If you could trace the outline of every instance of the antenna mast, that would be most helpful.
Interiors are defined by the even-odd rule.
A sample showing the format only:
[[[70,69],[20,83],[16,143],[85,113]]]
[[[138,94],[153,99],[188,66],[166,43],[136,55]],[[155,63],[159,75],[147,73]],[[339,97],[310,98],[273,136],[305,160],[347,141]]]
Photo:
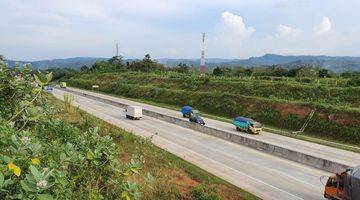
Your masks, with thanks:
[[[120,56],[118,54],[118,43],[116,43],[116,57]]]
[[[200,67],[200,71],[201,73],[205,73],[205,33],[202,33],[202,45],[201,54]]]

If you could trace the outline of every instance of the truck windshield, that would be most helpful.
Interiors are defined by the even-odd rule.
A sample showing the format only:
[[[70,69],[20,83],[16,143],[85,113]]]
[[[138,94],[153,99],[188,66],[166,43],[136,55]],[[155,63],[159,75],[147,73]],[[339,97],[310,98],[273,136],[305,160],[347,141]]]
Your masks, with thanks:
[[[256,128],[261,128],[262,126],[260,123],[256,122],[252,122],[252,126]]]
[[[195,115],[199,114],[199,111],[197,110],[192,110],[192,113]]]
[[[328,187],[335,187],[336,189],[337,185],[337,182],[335,178],[331,177],[329,177],[329,178],[326,185]]]

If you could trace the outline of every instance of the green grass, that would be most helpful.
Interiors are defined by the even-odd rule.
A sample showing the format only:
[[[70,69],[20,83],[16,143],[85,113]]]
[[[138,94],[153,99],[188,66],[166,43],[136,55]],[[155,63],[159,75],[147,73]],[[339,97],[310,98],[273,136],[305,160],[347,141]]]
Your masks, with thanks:
[[[113,83],[120,82],[126,84],[132,84],[144,86],[151,86],[161,88],[192,91],[203,91],[214,92],[226,90],[228,93],[239,95],[253,97],[261,97],[273,100],[280,99],[288,102],[289,103],[307,104],[317,106],[322,105],[326,107],[332,107],[335,109],[354,109],[359,111],[358,107],[359,103],[357,100],[360,89],[359,87],[328,87],[330,86],[314,83],[310,84],[300,83],[294,83],[280,79],[277,81],[250,79],[236,79],[228,77],[206,77],[207,79],[195,76],[180,74],[176,75],[162,74],[151,74],[127,72],[123,72],[118,74],[105,73],[101,74],[85,74],[77,78],[99,84],[106,84],[109,79]]]
[[[57,115],[64,120],[69,122],[85,131],[90,127],[100,126],[101,134],[110,134],[119,148],[123,160],[129,160],[133,155],[138,156],[143,156],[145,163],[142,170],[142,174],[151,173],[155,178],[155,182],[153,187],[148,187],[146,183],[142,184],[143,199],[194,199],[191,195],[191,190],[195,187],[194,183],[209,188],[215,189],[223,199],[236,199],[255,200],[259,198],[245,191],[238,188],[230,183],[223,180],[182,159],[177,156],[157,147],[151,143],[150,139],[145,139],[123,130],[89,114],[80,110],[70,116],[61,111],[64,103],[52,96],[48,96],[55,107],[61,110]],[[181,177],[188,182],[176,182],[176,177],[173,173]]]
[[[315,136],[306,132],[299,134],[293,134],[292,132],[297,130],[282,129],[265,124],[264,129],[266,131],[277,134],[289,137],[307,141],[336,148],[355,152],[360,153],[360,144],[353,144],[342,142],[340,142],[324,136]],[[145,103],[151,105],[157,106],[173,110],[180,111],[181,107],[176,106],[163,103],[161,103],[140,99],[130,98],[119,95],[106,93],[101,91],[87,90],[90,91],[95,92],[115,97],[119,97],[125,99],[131,100],[136,102]],[[203,112],[202,113],[203,116],[208,118],[217,120],[229,123],[232,123],[232,119],[213,115]]]

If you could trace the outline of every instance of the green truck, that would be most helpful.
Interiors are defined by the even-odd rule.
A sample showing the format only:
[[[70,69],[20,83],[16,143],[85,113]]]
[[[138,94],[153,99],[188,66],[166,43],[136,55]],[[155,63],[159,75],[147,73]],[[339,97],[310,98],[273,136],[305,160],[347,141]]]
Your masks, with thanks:
[[[233,124],[235,125],[237,131],[242,131],[254,134],[259,134],[262,130],[262,125],[258,122],[252,119],[244,117],[237,117],[233,120]]]
[[[66,88],[67,87],[66,82],[60,82],[60,88]]]

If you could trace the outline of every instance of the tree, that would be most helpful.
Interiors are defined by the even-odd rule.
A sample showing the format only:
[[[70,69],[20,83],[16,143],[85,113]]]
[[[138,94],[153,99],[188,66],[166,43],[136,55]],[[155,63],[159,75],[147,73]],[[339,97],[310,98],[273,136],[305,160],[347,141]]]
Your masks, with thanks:
[[[186,64],[184,63],[180,63],[179,62],[178,67],[174,68],[175,71],[182,73],[188,73],[190,71],[190,67]]]
[[[296,77],[297,76],[300,69],[301,68],[296,67],[298,68],[293,68],[288,71],[287,76],[290,77]]]
[[[329,75],[329,70],[327,69],[320,69],[318,73],[318,76],[321,78],[328,77]]]
[[[287,72],[286,71],[283,67],[279,66],[274,69],[274,74],[273,72],[274,76],[280,77],[285,76],[286,76]]]
[[[142,70],[147,72],[156,70],[157,66],[157,63],[151,59],[151,58],[150,54],[146,54],[143,59],[143,67],[145,68]]]
[[[150,54],[146,54],[143,59],[143,62],[146,62],[151,63],[152,62]]]
[[[108,60],[109,63],[113,69],[124,69],[125,67],[125,65],[123,63],[122,56],[115,56]]]
[[[214,67],[213,74],[213,75],[218,76],[222,76],[223,74],[223,72],[220,67],[216,67],[215,69]]]
[[[213,74],[213,75],[218,76],[227,76],[231,75],[232,69],[228,67],[216,67],[215,69],[214,67]]]
[[[306,66],[300,67],[298,72],[297,75],[299,77],[318,77],[318,72],[315,68],[314,70],[314,67],[307,65]]]
[[[82,71],[88,71],[89,69],[90,68],[86,65],[84,65],[79,69]]]
[[[245,74],[248,76],[251,76],[253,73],[253,69],[252,68],[248,68],[245,70]]]
[[[147,53],[143,59],[144,60],[136,60],[131,63],[128,67],[129,70],[136,71],[140,71],[147,72],[161,70],[159,71],[165,70],[165,68],[162,64],[158,64],[156,61],[152,60],[150,55],[148,54]]]

